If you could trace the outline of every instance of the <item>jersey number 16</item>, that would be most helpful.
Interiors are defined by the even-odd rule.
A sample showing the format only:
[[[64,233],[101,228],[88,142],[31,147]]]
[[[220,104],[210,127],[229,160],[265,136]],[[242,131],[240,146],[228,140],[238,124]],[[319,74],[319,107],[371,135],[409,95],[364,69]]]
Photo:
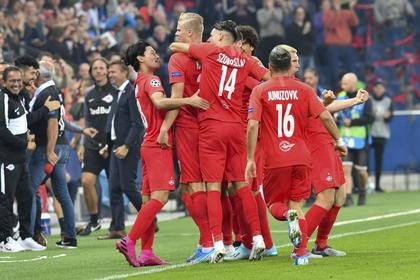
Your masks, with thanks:
[[[283,137],[283,135],[286,137],[290,137],[293,135],[295,127],[295,121],[293,115],[290,114],[291,108],[292,108],[292,104],[288,103],[286,107],[284,114],[283,113],[283,104],[278,104],[276,105],[276,109],[278,112],[278,129],[277,127],[278,133],[278,137]]]

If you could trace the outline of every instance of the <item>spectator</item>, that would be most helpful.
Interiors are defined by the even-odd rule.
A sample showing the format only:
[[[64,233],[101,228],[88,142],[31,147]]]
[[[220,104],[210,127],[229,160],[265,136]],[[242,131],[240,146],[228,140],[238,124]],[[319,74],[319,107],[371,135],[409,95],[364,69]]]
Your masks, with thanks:
[[[256,9],[253,0],[233,0],[233,4],[231,0],[223,0],[223,10],[225,15],[225,19],[229,19],[234,21],[239,25],[244,25],[257,26],[257,22],[255,19]]]
[[[0,91],[2,90],[5,85],[4,86],[3,74],[4,70],[8,67],[10,66],[7,62],[1,61],[0,62]]]
[[[299,62],[301,67],[299,69],[299,77],[302,77],[303,71],[307,68],[314,68],[314,46],[313,41],[314,37],[311,22],[306,15],[306,12],[303,6],[297,6],[293,13],[293,21],[286,29],[286,39],[287,43],[297,49],[299,53]]]
[[[139,38],[143,39],[143,40],[145,39],[149,36],[150,32],[150,26],[147,24],[146,23],[143,17],[139,15],[137,15],[136,18],[136,32]]]
[[[324,29],[325,35],[325,42],[328,47],[328,55],[329,65],[331,72],[327,86],[333,89],[337,88],[337,73],[340,73],[340,63],[342,63],[343,70],[347,72],[353,72],[356,55],[352,46],[352,33],[351,28],[356,26],[360,23],[357,16],[353,9],[355,2],[351,1],[348,9],[342,8],[341,0],[332,0],[333,5],[332,9],[325,10],[323,14]]]
[[[136,29],[134,29],[130,27],[126,27],[121,31],[120,36],[119,42],[122,42],[120,46],[120,53],[124,53],[125,51],[128,47],[129,46],[135,43],[139,40],[139,38],[135,30]]]
[[[374,5],[374,12],[375,20],[380,24],[384,26],[391,27],[407,27],[407,19],[411,17],[415,17],[416,13],[410,1],[408,0],[375,0]]]
[[[13,60],[13,55],[14,57],[13,51],[7,46],[5,41],[5,37],[4,33],[0,31],[0,61],[9,61],[9,62]]]
[[[160,25],[159,25],[154,28],[153,35],[147,39],[148,44],[149,43],[155,48],[159,55],[162,61],[166,63],[169,59],[169,55],[168,51],[170,42],[168,38],[168,34],[167,31],[164,26]]]
[[[312,22],[315,42],[315,47],[314,60],[318,74],[319,74],[319,78],[322,84],[329,83],[330,76],[330,72],[328,60],[328,53],[327,48],[325,44],[325,39],[323,18],[324,12],[330,9],[331,5],[329,0],[322,0],[320,6],[320,10],[314,14]]]
[[[304,82],[314,89],[318,97],[322,99],[323,98],[322,94],[325,89],[321,86],[319,84],[319,76],[315,69],[311,68],[307,68],[304,72]]]
[[[89,74],[90,67],[88,63],[83,63],[79,65],[78,72],[78,78],[82,80],[89,80],[91,79],[90,72]]]
[[[268,62],[268,56],[272,48],[276,45],[280,43],[284,40],[285,33],[282,22],[284,18],[284,14],[280,6],[274,4],[274,0],[264,0],[263,7],[257,11],[257,20],[259,24],[260,28],[260,40],[261,40],[259,56],[263,64],[267,66]]]
[[[389,123],[393,117],[393,111],[392,100],[386,94],[386,89],[384,81],[381,79],[376,79],[373,89],[372,101],[374,117],[375,117],[371,130],[372,140],[372,147],[375,152],[375,191],[380,192],[384,192],[380,184],[380,180],[382,169],[383,156],[386,142],[390,137],[390,128]]]

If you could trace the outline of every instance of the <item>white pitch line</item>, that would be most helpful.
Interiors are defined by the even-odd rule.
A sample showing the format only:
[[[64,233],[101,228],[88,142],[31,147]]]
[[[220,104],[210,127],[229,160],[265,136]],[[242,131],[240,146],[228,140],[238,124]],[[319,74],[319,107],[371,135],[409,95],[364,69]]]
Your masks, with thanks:
[[[174,269],[195,265],[190,263],[180,263],[175,265],[164,266],[150,270],[140,271],[132,273],[113,275],[107,277],[96,279],[99,280],[109,280],[120,279],[134,276],[150,274],[161,272]],[[416,222],[412,222],[395,225],[391,226],[375,228],[370,229],[362,231],[358,231],[345,233],[333,235],[328,238],[331,239],[336,239],[344,237],[363,234],[388,230],[398,228],[419,224],[420,224],[420,221]],[[275,246],[278,248],[291,247],[291,244],[282,244],[284,245]]]
[[[366,222],[374,221],[388,218],[392,218],[396,217],[409,215],[416,214],[420,213],[420,209],[415,209],[409,211],[403,212],[399,212],[382,215],[369,217],[367,218],[356,219],[338,222],[335,223],[334,226],[335,227],[352,224]],[[197,233],[182,233],[180,234],[162,234],[159,236],[171,236],[175,235],[188,236],[195,236],[199,234]],[[271,230],[272,233],[286,233],[289,231],[285,230]]]
[[[0,263],[15,263],[28,262],[32,262],[36,261],[45,260],[49,258],[58,258],[66,256],[66,254],[58,254],[60,255],[50,256],[52,257],[44,256],[40,256],[35,258],[29,259],[22,259],[4,260],[0,260]],[[9,257],[7,258],[11,258],[13,257]],[[5,256],[4,258],[6,258]]]
[[[328,237],[329,240],[334,239],[350,236],[363,234],[376,232],[393,229],[398,228],[420,224],[420,220],[415,222],[411,222],[395,225],[383,227],[369,229],[367,230],[350,232],[332,235]],[[277,246],[275,247],[280,248],[290,247],[293,245],[289,243]],[[317,239],[312,238],[314,239],[309,240],[309,242],[313,242]]]

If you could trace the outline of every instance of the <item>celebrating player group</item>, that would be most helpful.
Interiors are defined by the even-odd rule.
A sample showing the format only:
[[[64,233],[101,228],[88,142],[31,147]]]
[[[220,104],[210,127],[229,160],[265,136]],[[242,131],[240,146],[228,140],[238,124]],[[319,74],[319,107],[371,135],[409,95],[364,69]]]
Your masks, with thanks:
[[[186,261],[191,263],[232,261],[241,259],[260,260],[265,256],[277,256],[277,250],[272,240],[267,215],[267,209],[276,220],[287,222],[289,238],[295,249],[290,253],[295,265],[307,265],[310,258],[328,256],[342,256],[346,253],[329,247],[328,236],[345,198],[343,169],[340,157],[348,153],[331,113],[365,102],[369,94],[361,89],[355,98],[341,101],[335,100],[332,92],[327,90],[320,96],[308,85],[295,78],[299,68],[299,58],[296,50],[291,46],[277,45],[270,52],[268,69],[253,54],[258,44],[257,32],[251,26],[240,26],[229,20],[216,23],[206,43],[202,43],[203,17],[194,13],[182,13],[179,19],[175,36],[176,40],[170,47],[172,54],[168,67],[171,97],[166,97],[160,78],[154,74],[160,67],[160,58],[151,45],[141,40],[127,49],[124,60],[138,73],[135,85],[138,107],[146,132],[141,148],[143,174],[142,205],[131,231],[115,245],[133,267],[168,264],[153,252],[155,217],[168,200],[169,192],[175,189],[173,165],[173,149],[175,145],[180,168],[180,194],[200,233],[197,247]],[[301,209],[302,204],[310,195],[311,185],[316,196],[314,205],[305,213]],[[310,252],[307,247],[308,239],[318,227],[318,232],[314,248]],[[136,242],[141,239],[141,254],[136,253]]]

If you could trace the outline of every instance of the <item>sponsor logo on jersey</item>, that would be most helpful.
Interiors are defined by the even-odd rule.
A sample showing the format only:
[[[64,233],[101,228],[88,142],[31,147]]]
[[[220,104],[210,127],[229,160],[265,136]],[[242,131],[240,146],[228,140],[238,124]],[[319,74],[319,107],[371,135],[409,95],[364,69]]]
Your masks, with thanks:
[[[171,77],[173,78],[178,77],[182,77],[183,75],[181,71],[173,71],[175,72],[171,72]]]
[[[290,151],[295,145],[294,143],[291,143],[286,140],[284,140],[280,142],[279,147],[281,151],[286,152]]]
[[[103,101],[107,103],[112,103],[113,99],[113,96],[110,94],[109,94],[102,98]]]
[[[160,81],[155,79],[151,79],[153,80],[150,80],[150,85],[153,87],[160,87],[161,85]]]
[[[326,181],[328,182],[332,182],[333,180],[333,178],[329,172],[326,177]]]
[[[10,164],[6,166],[6,169],[10,170],[8,171],[13,171],[15,169],[15,165],[11,164]]]
[[[171,178],[168,183],[170,184],[168,185],[172,185],[170,186],[175,185],[175,180],[172,178]]]
[[[106,108],[102,106],[99,106],[99,107],[95,109],[89,108],[90,114],[93,115],[97,115],[108,114],[110,113],[111,107]]]

